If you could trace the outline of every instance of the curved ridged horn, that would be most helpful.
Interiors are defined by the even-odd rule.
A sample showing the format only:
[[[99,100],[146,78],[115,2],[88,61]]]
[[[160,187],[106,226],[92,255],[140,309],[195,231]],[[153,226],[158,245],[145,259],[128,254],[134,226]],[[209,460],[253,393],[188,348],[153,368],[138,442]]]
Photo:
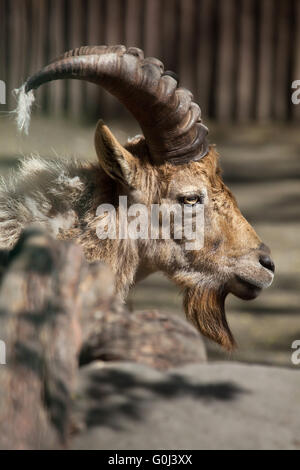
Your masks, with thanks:
[[[127,48],[123,46],[86,46],[67,52],[31,77],[25,82],[25,92],[35,89],[44,83],[59,79],[79,79],[98,84],[120,100],[133,115],[139,123],[144,134],[153,162],[158,164],[167,160],[175,164],[179,164],[199,160],[207,154],[208,148],[206,141],[207,129],[201,122],[201,112],[199,106],[192,101],[193,97],[190,91],[179,87],[175,75],[171,72],[164,72],[163,64],[155,58],[144,58],[143,52],[137,48]]]

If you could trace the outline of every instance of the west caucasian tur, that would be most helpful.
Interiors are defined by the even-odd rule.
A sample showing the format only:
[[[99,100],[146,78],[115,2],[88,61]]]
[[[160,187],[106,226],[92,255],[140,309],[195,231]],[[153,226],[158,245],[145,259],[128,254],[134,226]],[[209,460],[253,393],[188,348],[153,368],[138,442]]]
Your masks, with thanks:
[[[273,282],[274,267],[269,250],[242,215],[232,194],[222,181],[218,155],[214,146],[207,144],[207,128],[203,125],[199,106],[194,103],[191,92],[179,86],[176,74],[164,70],[163,64],[155,58],[146,58],[140,49],[121,46],[86,46],[67,52],[34,75],[19,89],[18,122],[20,128],[28,129],[31,106],[34,100],[33,91],[46,82],[61,79],[80,79],[102,86],[123,103],[136,119],[144,134],[131,140],[123,147],[101,120],[98,124],[95,135],[95,144],[98,161],[93,163],[54,161],[32,158],[24,161],[16,175],[1,185],[0,204],[0,249],[12,249],[27,223],[42,223],[59,238],[74,239],[82,246],[88,260],[102,260],[111,266],[116,275],[116,290],[124,299],[131,285],[150,274],[160,270],[183,290],[186,315],[203,334],[230,350],[236,345],[226,320],[224,305],[226,296],[231,293],[243,299],[252,299]],[[204,210],[204,244],[200,250],[187,250],[184,233],[181,239],[143,238],[99,239],[96,226],[105,221],[105,215],[96,215],[100,204],[110,204],[115,208],[118,222],[120,196],[127,196],[128,206],[136,203],[146,205],[149,209],[154,204],[190,206],[191,213],[201,206]]]

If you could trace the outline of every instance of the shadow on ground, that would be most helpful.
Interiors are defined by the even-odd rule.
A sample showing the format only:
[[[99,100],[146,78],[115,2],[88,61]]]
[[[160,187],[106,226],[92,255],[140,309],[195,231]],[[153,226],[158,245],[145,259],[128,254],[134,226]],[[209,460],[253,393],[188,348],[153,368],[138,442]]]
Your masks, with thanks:
[[[86,390],[84,399],[94,404],[85,416],[85,424],[89,427],[98,425],[111,427],[115,429],[119,427],[120,416],[126,417],[135,420],[142,419],[143,415],[143,409],[145,401],[150,394],[168,400],[172,400],[181,397],[187,397],[204,402],[210,402],[214,400],[226,401],[231,401],[235,399],[242,393],[247,393],[242,388],[230,382],[225,382],[205,384],[194,384],[190,382],[184,377],[176,374],[165,377],[159,380],[150,382],[128,371],[120,370],[103,370],[100,376],[96,370],[89,375],[89,382]],[[122,396],[121,402],[111,403],[109,407],[107,405],[107,400],[112,396]]]

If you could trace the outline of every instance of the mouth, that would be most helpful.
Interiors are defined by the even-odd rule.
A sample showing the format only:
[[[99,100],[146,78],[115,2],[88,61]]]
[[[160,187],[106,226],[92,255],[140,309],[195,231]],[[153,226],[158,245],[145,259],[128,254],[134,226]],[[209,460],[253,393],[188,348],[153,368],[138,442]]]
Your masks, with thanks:
[[[262,291],[262,287],[257,284],[253,279],[253,281],[247,280],[237,275],[236,275],[234,280],[231,283],[229,287],[229,291],[234,295],[244,300],[252,300],[256,298],[261,292]]]

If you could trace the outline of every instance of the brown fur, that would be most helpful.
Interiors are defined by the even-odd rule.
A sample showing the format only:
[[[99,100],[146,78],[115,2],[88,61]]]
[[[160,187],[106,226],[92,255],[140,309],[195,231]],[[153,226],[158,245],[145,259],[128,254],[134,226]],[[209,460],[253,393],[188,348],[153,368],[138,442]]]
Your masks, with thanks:
[[[255,297],[260,289],[270,284],[272,275],[258,263],[261,242],[254,230],[243,217],[232,194],[222,181],[218,154],[212,145],[208,155],[200,161],[177,166],[167,163],[157,166],[151,164],[146,143],[143,138],[138,138],[122,147],[103,123],[99,122],[95,136],[95,143],[99,164],[79,164],[75,162],[54,162],[35,159],[24,163],[18,176],[3,185],[0,195],[0,248],[11,248],[16,242],[26,223],[38,222],[51,228],[59,226],[55,236],[66,239],[75,239],[83,248],[87,259],[92,261],[101,259],[111,266],[116,275],[116,290],[124,299],[130,287],[140,279],[156,271],[161,271],[184,290],[184,305],[187,316],[202,333],[228,349],[234,348],[234,340],[226,321],[224,306],[225,297],[230,292],[243,298]],[[170,204],[178,202],[178,193],[203,192],[205,212],[205,246],[199,251],[185,251],[184,240],[117,240],[99,240],[96,230],[99,223],[104,223],[104,218],[96,215],[97,207],[103,203],[111,203],[116,209],[118,219],[118,196],[128,195],[128,204],[141,203],[147,205],[163,203]],[[239,282],[240,277],[250,285]],[[253,282],[257,290],[250,288]]]

